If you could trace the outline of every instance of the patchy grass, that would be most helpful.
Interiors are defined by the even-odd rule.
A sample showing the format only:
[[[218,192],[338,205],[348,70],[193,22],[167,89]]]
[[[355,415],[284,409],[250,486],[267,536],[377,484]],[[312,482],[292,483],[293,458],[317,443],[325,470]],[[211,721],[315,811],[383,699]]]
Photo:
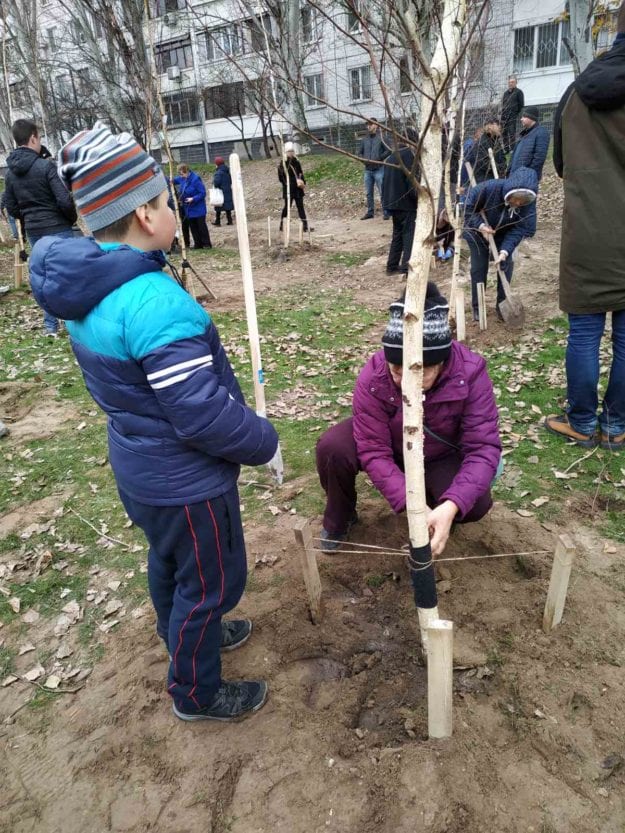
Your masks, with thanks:
[[[334,253],[326,255],[325,259],[329,264],[350,267],[359,266],[365,263],[373,254],[372,252],[343,252],[339,253]]]
[[[531,512],[543,521],[556,521],[560,514],[575,512],[583,520],[595,520],[604,534],[625,543],[625,456],[598,448],[591,453],[575,445],[569,445],[545,431],[541,424],[545,416],[562,411],[566,396],[564,364],[567,327],[564,319],[556,319],[549,324],[541,336],[528,335],[517,344],[507,347],[500,347],[485,353],[499,404],[506,466],[503,476],[494,487],[496,496],[521,513]],[[607,366],[609,361],[609,342],[605,338],[602,347],[602,365]],[[543,505],[534,506],[533,500]]]
[[[308,186],[322,185],[327,181],[334,183],[346,183],[352,185],[358,185],[362,182],[364,166],[360,163],[340,154],[329,154],[327,155],[312,155],[306,156],[303,166]]]

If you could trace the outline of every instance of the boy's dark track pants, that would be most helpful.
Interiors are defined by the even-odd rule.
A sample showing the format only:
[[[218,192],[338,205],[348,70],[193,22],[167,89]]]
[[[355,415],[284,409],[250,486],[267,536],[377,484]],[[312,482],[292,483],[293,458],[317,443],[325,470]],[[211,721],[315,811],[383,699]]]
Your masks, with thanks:
[[[237,605],[245,588],[247,569],[238,491],[236,486],[221,496],[195,504],[169,507],[147,506],[120,492],[128,516],[144,531],[149,543],[148,568],[148,583],[157,618],[157,632],[165,641],[171,657],[168,682],[168,690],[180,711],[193,712],[210,703],[221,682],[220,642],[221,644],[221,617]]]

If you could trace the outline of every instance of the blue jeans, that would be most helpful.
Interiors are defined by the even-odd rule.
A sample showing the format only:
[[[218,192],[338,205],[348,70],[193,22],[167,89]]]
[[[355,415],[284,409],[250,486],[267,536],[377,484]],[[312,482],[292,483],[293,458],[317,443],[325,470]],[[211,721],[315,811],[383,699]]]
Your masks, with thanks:
[[[589,435],[595,432],[597,423],[598,391],[600,368],[600,345],[605,326],[606,313],[585,314],[569,314],[569,333],[566,354],[567,391],[568,405],[567,411],[570,424],[577,432]],[[612,336],[613,358],[599,420],[600,430],[611,437],[625,433],[625,310],[612,313]]]
[[[36,242],[45,236],[51,236],[69,238],[74,236],[74,230],[67,230],[65,231],[56,233],[52,235],[41,235],[29,233],[27,232],[28,241],[32,249]],[[47,332],[50,333],[54,333],[58,332],[58,320],[53,316],[44,310],[43,311],[44,325]]]
[[[16,222],[15,218],[7,213],[7,221],[11,231],[13,239],[17,241],[18,239],[18,234]]]
[[[364,179],[367,201],[367,214],[373,216],[374,214],[374,190],[376,185],[380,196],[380,202],[382,199],[382,188],[384,173],[384,168],[382,166],[376,170],[364,170]],[[386,217],[386,212],[383,213]]]

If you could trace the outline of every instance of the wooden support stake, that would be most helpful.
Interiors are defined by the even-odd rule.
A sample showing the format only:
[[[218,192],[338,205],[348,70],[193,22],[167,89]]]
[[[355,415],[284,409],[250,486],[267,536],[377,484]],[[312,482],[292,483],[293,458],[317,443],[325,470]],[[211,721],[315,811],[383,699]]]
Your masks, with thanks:
[[[23,279],[23,262],[21,261],[20,254],[21,249],[19,242],[15,243],[14,250],[14,280],[15,288],[17,289],[21,287]]]
[[[268,216],[267,221],[268,244],[268,246],[270,249],[272,244],[271,235],[271,218],[272,217]]]
[[[453,667],[453,625],[452,621],[436,619],[429,623],[428,630],[428,733],[430,738],[447,738],[452,736]]]
[[[477,285],[478,309],[479,313],[479,329],[484,332],[487,328],[487,317],[486,308],[485,287],[484,283],[478,282]]]
[[[303,222],[300,219],[299,224],[299,241],[298,241],[300,245],[303,244],[304,234]]]
[[[312,534],[308,520],[302,518],[298,520],[294,528],[295,540],[299,547],[304,580],[309,601],[309,606],[312,620],[315,625],[321,621],[323,611],[321,595],[322,591],[316,556],[312,538]]]
[[[465,307],[464,288],[456,284],[455,293],[455,309],[456,331],[456,337],[457,341],[465,341],[466,337]]]
[[[547,634],[556,627],[561,621],[565,605],[570,575],[575,552],[575,545],[568,535],[564,534],[559,536],[554,556],[552,570],[543,619],[543,629]]]

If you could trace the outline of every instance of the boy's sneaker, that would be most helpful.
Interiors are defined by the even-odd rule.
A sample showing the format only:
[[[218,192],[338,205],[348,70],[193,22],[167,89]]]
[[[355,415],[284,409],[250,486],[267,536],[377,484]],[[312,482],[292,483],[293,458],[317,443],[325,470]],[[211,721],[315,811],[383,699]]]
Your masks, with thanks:
[[[320,537],[321,539],[320,549],[325,552],[333,552],[340,548],[341,542],[346,540],[353,525],[358,522],[358,516],[355,511],[344,534],[331,534],[324,528],[322,528]]]
[[[221,627],[222,631],[221,638],[221,651],[231,651],[237,649],[247,642],[251,635],[252,631],[252,622],[248,619],[242,620],[222,620]]]
[[[622,451],[625,447],[625,431],[621,434],[611,436],[601,431],[601,439],[600,444],[602,449],[612,451]]]
[[[223,681],[210,705],[206,706],[195,712],[189,713],[179,710],[174,703],[172,707],[175,715],[181,720],[190,722],[204,720],[212,720],[224,722],[236,720],[257,711],[265,704],[268,694],[267,684],[263,681],[253,681],[229,682]]]
[[[577,432],[569,423],[568,417],[565,413],[564,415],[558,415],[550,416],[545,419],[543,424],[546,430],[570,443],[586,448],[593,448],[598,444],[595,435],[588,435]]]

